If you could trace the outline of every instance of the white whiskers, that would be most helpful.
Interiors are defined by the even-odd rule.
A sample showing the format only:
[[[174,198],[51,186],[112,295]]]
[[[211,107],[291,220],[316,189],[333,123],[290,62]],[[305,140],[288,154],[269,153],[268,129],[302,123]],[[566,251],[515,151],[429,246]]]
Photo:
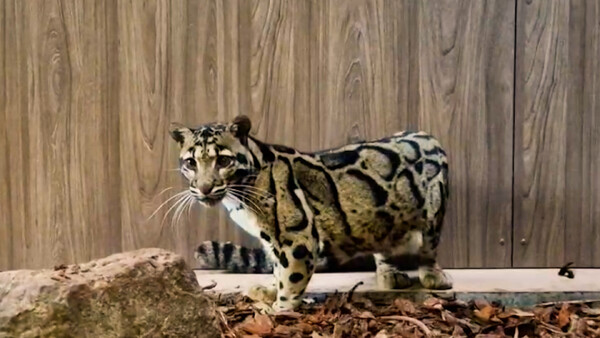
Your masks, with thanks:
[[[238,191],[240,190],[235,188],[243,188],[245,192],[253,193],[258,197],[262,197],[266,198],[273,197],[272,193],[266,190],[252,186],[248,185],[238,184],[231,184],[233,185],[228,185],[228,188],[232,188]]]
[[[148,217],[146,221],[150,220],[152,218],[164,207],[169,203],[174,200],[176,201],[168,208],[163,217],[161,221],[161,231],[162,233],[162,228],[166,219],[172,211],[171,227],[175,224],[179,223],[180,219],[186,208],[188,209],[188,217],[189,215],[189,211],[193,205],[195,199],[191,192],[187,189],[177,193],[170,197],[158,206],[154,212]],[[161,192],[159,195],[171,189],[173,187],[169,187]]]
[[[171,210],[175,209],[176,213],[179,208],[179,207],[183,205],[188,199],[188,197],[192,194],[187,190],[180,195],[180,196],[172,206],[168,209],[163,218],[161,222],[161,227]]]
[[[168,205],[160,224],[161,228],[161,232],[166,219],[171,216],[170,226],[177,224],[181,221],[183,214],[187,212],[187,217],[189,218],[191,210],[196,202],[196,198],[189,189],[178,192],[168,198],[157,207],[147,219],[147,221],[154,217],[160,211]],[[261,201],[271,199],[275,196],[269,191],[249,185],[241,184],[232,184],[227,186],[226,197],[241,204],[250,211],[258,215],[266,215],[261,205]],[[157,197],[174,188],[168,187],[161,191]]]
[[[169,198],[160,205],[157,208],[148,218],[146,221],[150,220],[153,217],[157,214],[160,209],[172,200],[174,199],[190,193],[189,190],[185,190],[174,195]]]
[[[262,209],[258,204],[257,198],[264,197],[256,193],[251,193],[247,191],[237,189],[231,186],[228,186],[228,194],[234,197],[242,204],[252,211],[258,214],[264,215],[266,213]]]
[[[238,196],[231,191],[229,191],[226,196],[230,198],[244,206],[248,209],[256,214],[264,214],[264,212],[260,209],[256,209],[256,207],[250,205],[245,202],[244,202],[242,197]]]
[[[175,224],[178,224],[185,208],[193,201],[194,197],[190,194],[188,194],[188,195],[184,197],[182,202],[177,205],[179,206],[175,209],[171,222],[171,228],[173,225],[173,221],[175,221]]]

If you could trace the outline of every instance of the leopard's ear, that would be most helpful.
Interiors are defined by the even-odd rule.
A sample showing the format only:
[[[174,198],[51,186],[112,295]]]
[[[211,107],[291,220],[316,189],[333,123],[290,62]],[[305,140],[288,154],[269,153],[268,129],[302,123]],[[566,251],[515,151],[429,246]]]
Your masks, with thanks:
[[[229,130],[234,136],[242,141],[244,144],[246,139],[247,138],[251,128],[251,123],[250,118],[244,115],[241,115],[236,117],[230,125]]]
[[[171,123],[169,128],[169,132],[172,138],[182,146],[188,138],[193,138],[193,131],[190,129],[179,123],[175,122]]]

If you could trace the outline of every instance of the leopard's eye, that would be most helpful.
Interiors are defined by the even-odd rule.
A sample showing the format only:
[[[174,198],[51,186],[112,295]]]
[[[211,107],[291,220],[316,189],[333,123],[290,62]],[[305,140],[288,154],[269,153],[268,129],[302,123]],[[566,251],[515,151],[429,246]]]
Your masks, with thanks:
[[[188,158],[184,160],[184,166],[190,169],[195,169],[196,167],[196,161],[192,158]]]
[[[219,168],[223,168],[227,167],[233,163],[233,158],[229,156],[218,156],[216,160],[216,167]]]

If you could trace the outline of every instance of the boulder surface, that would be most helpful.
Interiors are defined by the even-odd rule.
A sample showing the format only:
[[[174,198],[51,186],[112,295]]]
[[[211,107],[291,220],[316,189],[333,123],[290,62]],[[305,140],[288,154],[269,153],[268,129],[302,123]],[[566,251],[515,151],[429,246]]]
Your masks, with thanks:
[[[151,248],[117,254],[87,263],[56,267],[52,270],[14,270],[0,273],[0,337],[37,337],[41,336],[64,337],[149,337],[162,336],[185,337],[220,337],[220,332],[214,304],[199,286],[194,273],[186,264],[182,257],[164,250]]]

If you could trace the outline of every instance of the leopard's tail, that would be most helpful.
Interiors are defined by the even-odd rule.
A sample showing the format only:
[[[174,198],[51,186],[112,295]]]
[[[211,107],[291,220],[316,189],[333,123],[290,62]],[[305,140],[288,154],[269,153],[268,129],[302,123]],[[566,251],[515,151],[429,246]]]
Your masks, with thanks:
[[[213,270],[223,270],[234,273],[271,273],[273,269],[272,265],[262,248],[249,248],[229,242],[205,241],[198,246],[194,254],[200,269]]]

